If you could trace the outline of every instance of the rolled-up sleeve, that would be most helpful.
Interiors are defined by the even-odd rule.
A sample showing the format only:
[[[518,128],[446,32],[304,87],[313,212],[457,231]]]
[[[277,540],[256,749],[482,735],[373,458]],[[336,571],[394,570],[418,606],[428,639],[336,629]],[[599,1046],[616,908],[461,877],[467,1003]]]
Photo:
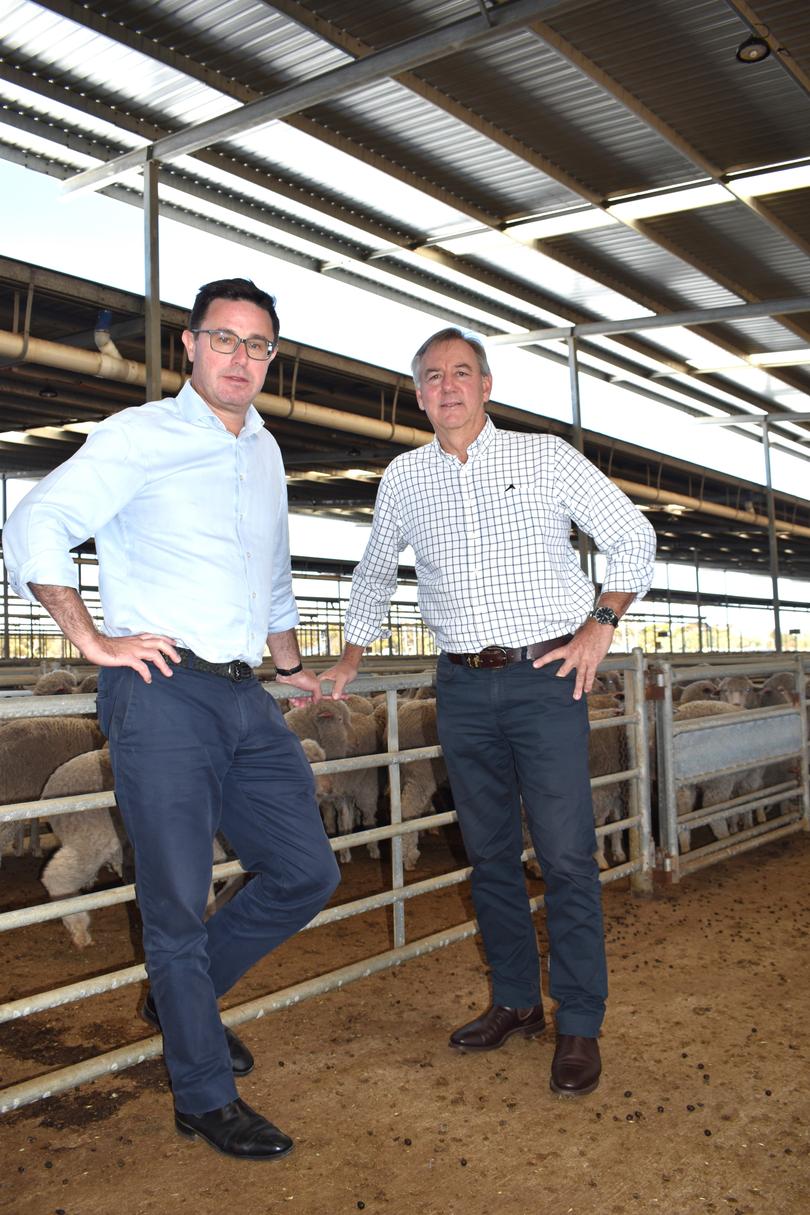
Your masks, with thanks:
[[[407,546],[396,520],[391,468],[383,476],[378,491],[371,533],[363,556],[353,574],[351,594],[345,620],[345,639],[348,643],[365,647],[382,635],[382,623],[397,585],[399,554]]]
[[[643,598],[652,583],[656,549],[656,538],[654,530],[644,515],[616,485],[571,445],[559,439],[555,473],[555,495],[565,506],[576,525],[593,538],[598,548],[607,558],[607,566],[601,592],[633,593],[637,599]]]
[[[132,455],[126,433],[121,427],[100,426],[77,453],[33,488],[12,512],[3,528],[3,555],[10,584],[18,596],[36,602],[30,583],[78,588],[78,576],[70,550],[87,539],[112,518],[143,484],[146,476],[144,468]]]

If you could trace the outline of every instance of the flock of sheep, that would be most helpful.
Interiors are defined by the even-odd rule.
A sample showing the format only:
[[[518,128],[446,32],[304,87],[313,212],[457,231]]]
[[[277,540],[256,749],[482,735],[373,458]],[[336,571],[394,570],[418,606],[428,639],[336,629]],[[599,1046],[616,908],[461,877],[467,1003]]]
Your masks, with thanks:
[[[796,681],[792,672],[778,672],[759,685],[743,674],[716,680],[703,679],[684,685],[673,685],[674,721],[678,722],[738,713],[743,710],[793,705],[796,692]],[[771,786],[796,780],[798,761],[781,761],[768,764],[761,764],[739,772],[725,773],[679,786],[676,793],[678,819],[698,809],[708,809],[735,798],[750,797]],[[717,839],[726,838],[733,832],[749,828],[753,825],[754,811],[714,819],[709,827]],[[678,830],[681,853],[689,850],[691,833],[689,825],[680,825]],[[766,822],[767,810],[760,808],[755,813],[758,824]]]
[[[95,721],[88,717],[65,715],[47,718],[18,718],[0,724],[0,805],[113,790],[109,753]],[[297,734],[311,763],[376,754],[387,750],[388,709],[384,693],[370,698],[357,695],[286,709],[285,722]],[[52,899],[73,895],[93,883],[104,865],[121,874],[122,846],[116,819],[107,809],[97,809],[58,815],[44,815],[59,845],[43,869],[42,881]],[[355,829],[375,827],[384,798],[388,768],[370,767],[316,776],[316,790],[327,834],[345,836]],[[793,703],[792,675],[780,673],[757,688],[744,675],[682,684],[674,688],[675,720],[709,717],[759,706]],[[406,762],[400,767],[402,817],[405,821],[431,814],[434,797],[448,786],[442,758]],[[678,815],[755,790],[785,775],[758,768],[731,776],[718,776],[678,790]],[[430,688],[421,688],[397,697],[399,744],[401,750],[437,746],[436,703]],[[606,776],[629,768],[627,725],[593,729],[590,740],[591,777]],[[604,675],[589,699],[589,716],[594,723],[624,714],[621,674]],[[594,813],[597,826],[622,820],[628,814],[628,784],[619,780],[594,789]],[[41,677],[33,692],[42,695],[95,690],[89,681],[78,684],[72,672],[59,669]],[[80,949],[92,943],[89,913],[82,912],[63,920],[74,944]],[[404,868],[413,870],[419,858],[418,833],[402,836]],[[625,861],[621,831],[608,834],[612,865]],[[0,852],[20,831],[19,824],[0,824]],[[733,819],[713,823],[718,836],[736,828]],[[597,856],[600,868],[609,867],[602,835]],[[680,837],[683,850],[689,847],[688,828]],[[339,851],[340,861],[350,861],[349,847]],[[377,843],[367,844],[371,856],[380,856]],[[217,841],[214,861],[226,858]]]

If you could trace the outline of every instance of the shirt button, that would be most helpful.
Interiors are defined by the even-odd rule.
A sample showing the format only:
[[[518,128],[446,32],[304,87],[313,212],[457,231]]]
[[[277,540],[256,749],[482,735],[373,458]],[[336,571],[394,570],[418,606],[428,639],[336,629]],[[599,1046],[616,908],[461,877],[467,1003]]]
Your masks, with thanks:
[[[257,598],[256,597],[256,592],[252,592],[251,597],[253,599]]]
[[[252,556],[251,551],[250,553],[249,550],[246,554],[246,556],[249,560]]]

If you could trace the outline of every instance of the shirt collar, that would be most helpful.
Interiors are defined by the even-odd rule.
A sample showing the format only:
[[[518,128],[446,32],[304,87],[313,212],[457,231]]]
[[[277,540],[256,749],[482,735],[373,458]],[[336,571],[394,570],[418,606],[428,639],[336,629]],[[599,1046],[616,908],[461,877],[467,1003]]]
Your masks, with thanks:
[[[495,441],[497,430],[488,414],[482,429],[467,449],[467,460],[474,459],[488,448]],[[437,436],[434,436],[432,443],[435,453],[445,460],[457,463],[461,463],[456,457],[442,448]]]
[[[191,381],[187,379],[176,398],[181,415],[189,424],[210,426],[218,428],[226,429],[222,422],[201,397],[192,386]],[[252,403],[247,411],[241,435],[256,433],[264,427],[263,419]]]

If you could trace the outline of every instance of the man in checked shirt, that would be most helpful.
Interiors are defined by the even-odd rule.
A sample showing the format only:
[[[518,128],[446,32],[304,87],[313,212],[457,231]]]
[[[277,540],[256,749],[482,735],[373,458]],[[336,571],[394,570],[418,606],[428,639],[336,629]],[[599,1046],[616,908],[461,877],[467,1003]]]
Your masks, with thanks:
[[[607,982],[595,832],[589,783],[587,694],[622,614],[651,584],[655,547],[654,530],[629,499],[573,447],[555,436],[497,430],[485,411],[493,383],[482,343],[457,329],[445,329],[426,340],[412,362],[417,399],[436,432],[434,442],[394,458],[380,484],[370,539],[354,574],[345,627],[346,645],[338,664],[321,677],[332,681],[334,699],[356,675],[363,650],[376,638],[396,586],[399,553],[409,544],[415,551],[420,610],[441,649],[436,675],[438,730],[472,873],[472,894],[492,978],[492,1004],[482,1016],[452,1032],[449,1045],[462,1051],[495,1050],[514,1034],[532,1038],[544,1029],[538,949],[521,862],[521,798],[544,879],[550,954],[550,994],[557,1002],[557,1038],[549,1085],[558,1095],[581,1096],[597,1088],[601,1067],[598,1038],[604,1014]],[[608,557],[599,603],[569,540],[572,519]]]

